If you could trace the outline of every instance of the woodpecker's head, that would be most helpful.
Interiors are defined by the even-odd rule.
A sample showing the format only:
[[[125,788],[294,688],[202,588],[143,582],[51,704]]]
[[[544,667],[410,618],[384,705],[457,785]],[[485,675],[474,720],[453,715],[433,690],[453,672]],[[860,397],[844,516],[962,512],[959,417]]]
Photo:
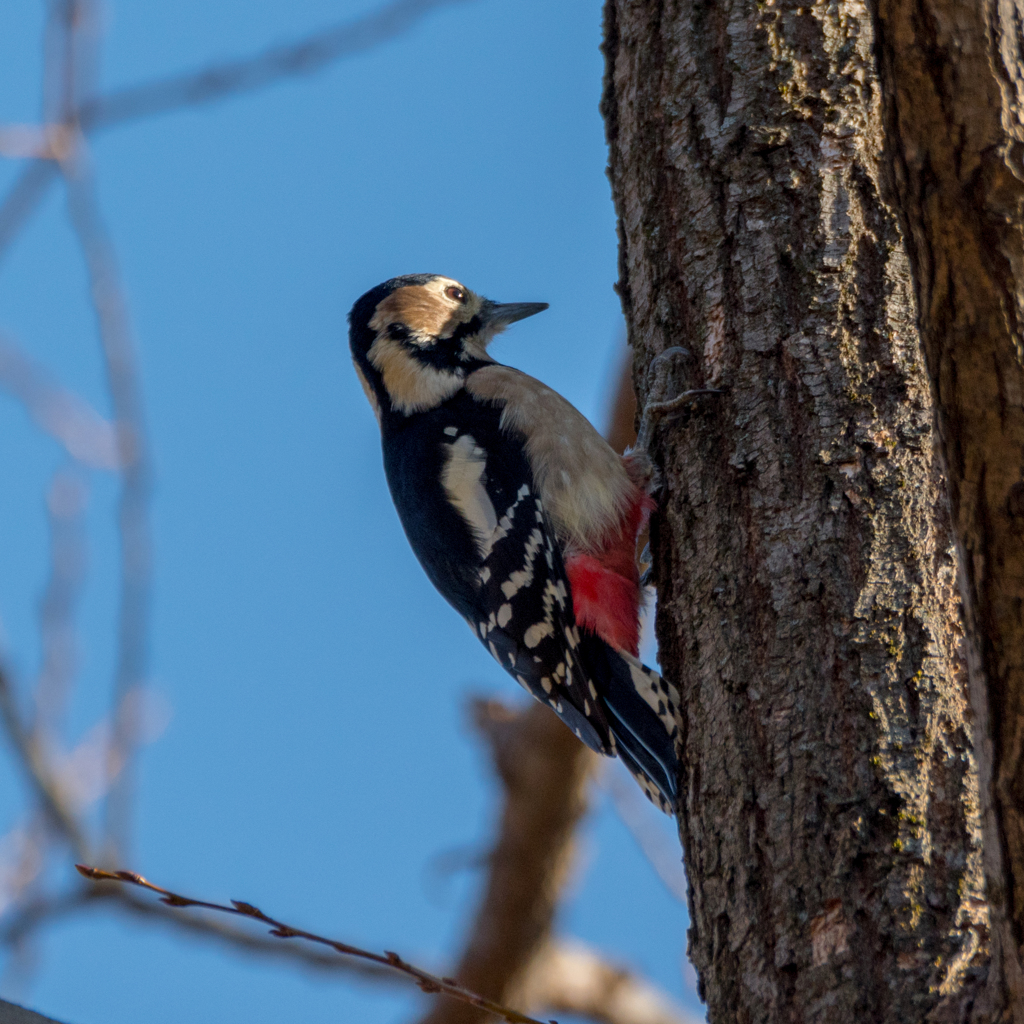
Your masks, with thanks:
[[[454,395],[462,386],[467,374],[484,362],[492,362],[486,348],[495,335],[511,323],[549,308],[546,303],[496,303],[477,295],[452,279],[438,275],[421,274],[394,278],[365,293],[354,305],[349,315],[351,352],[362,383],[378,417],[384,404],[405,415],[433,408]]]

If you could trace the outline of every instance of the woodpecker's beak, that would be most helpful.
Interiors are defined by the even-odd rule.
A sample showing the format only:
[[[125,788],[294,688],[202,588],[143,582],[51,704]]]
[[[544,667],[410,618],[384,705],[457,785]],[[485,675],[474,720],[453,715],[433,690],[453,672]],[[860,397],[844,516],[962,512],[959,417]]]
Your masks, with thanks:
[[[549,308],[549,303],[494,303],[489,300],[485,300],[480,312],[481,318],[487,327],[500,329],[525,318],[541,312]]]

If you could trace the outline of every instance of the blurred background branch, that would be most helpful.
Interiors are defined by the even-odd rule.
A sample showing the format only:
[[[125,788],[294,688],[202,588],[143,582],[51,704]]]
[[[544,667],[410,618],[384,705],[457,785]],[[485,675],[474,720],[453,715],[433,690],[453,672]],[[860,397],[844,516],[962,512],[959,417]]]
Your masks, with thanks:
[[[434,10],[472,0],[398,0],[357,19],[321,29],[290,44],[272,47],[248,57],[215,63],[201,69],[115,90],[107,95],[76,97],[82,85],[75,69],[96,67],[97,12],[93,0],[51,0],[51,20],[68,31],[72,46],[60,39],[61,28],[55,32],[60,59],[47,61],[57,74],[49,75],[44,85],[45,109],[52,109],[55,94],[63,100],[52,122],[37,128],[30,126],[0,126],[0,155],[30,160],[0,204],[0,260],[44,198],[68,149],[67,139],[78,134],[86,135],[123,123],[210,102],[235,94],[252,91],[289,78],[313,73],[336,61],[360,53],[401,35]],[[75,45],[84,41],[85,58],[75,61]]]

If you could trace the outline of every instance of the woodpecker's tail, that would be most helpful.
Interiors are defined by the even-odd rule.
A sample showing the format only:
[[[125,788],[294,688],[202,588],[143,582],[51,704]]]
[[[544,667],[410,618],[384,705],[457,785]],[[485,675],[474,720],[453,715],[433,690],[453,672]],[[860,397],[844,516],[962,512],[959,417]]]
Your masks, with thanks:
[[[676,808],[679,765],[677,750],[679,735],[677,716],[679,701],[677,691],[657,674],[628,653],[611,647],[598,637],[586,634],[581,640],[581,650],[606,710],[617,753],[641,785],[649,799],[667,813],[673,814]]]

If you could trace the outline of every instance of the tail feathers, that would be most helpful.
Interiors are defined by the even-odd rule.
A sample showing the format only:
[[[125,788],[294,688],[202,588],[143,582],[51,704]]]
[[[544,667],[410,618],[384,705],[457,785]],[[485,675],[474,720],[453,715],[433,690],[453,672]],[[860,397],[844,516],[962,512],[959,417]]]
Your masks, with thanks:
[[[654,710],[677,750],[682,746],[679,728],[680,699],[678,689],[654,671],[641,663],[638,658],[623,650],[615,652],[627,663],[632,683],[635,690],[646,702]]]
[[[677,750],[679,731],[675,716],[678,706],[677,692],[658,675],[626,652],[614,649],[595,636],[585,636],[581,645],[592,678],[597,684],[615,742],[616,751],[655,804],[668,813],[673,813],[676,803],[679,766]]]
[[[648,800],[666,814],[673,815],[675,811],[674,803],[669,801],[655,783],[651,780],[647,774],[622,747],[618,747],[617,753],[620,759],[634,777]]]

